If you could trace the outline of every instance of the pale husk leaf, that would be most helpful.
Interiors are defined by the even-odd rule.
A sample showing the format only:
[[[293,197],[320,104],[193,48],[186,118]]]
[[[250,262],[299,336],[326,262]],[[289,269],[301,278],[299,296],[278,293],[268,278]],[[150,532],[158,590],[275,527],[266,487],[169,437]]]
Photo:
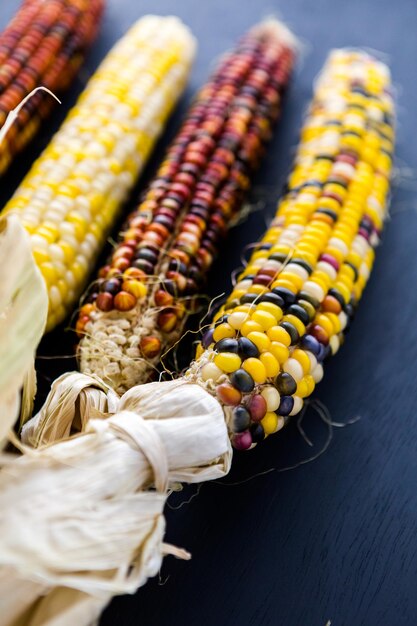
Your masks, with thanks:
[[[33,363],[34,353],[44,331],[48,307],[48,301],[45,283],[33,259],[29,237],[15,216],[0,217],[0,390],[0,445],[4,443],[7,434],[19,415],[21,387],[26,379],[27,385],[22,408],[25,414],[31,410],[32,394],[35,390]]]
[[[83,434],[37,449],[26,448],[24,455],[18,458],[4,456],[0,483],[0,580],[9,579],[6,589],[14,585],[15,593],[10,596],[0,586],[0,601],[6,626],[46,624],[64,626],[90,624],[113,595],[133,592],[159,569],[163,555],[170,552],[187,559],[187,554],[163,543],[164,523],[163,510],[169,487],[179,482],[199,482],[224,476],[229,471],[232,454],[222,408],[215,398],[199,386],[181,380],[140,386],[125,395],[118,404],[118,413],[106,419],[90,419]],[[40,610],[40,617],[24,623],[25,615],[34,618]]]

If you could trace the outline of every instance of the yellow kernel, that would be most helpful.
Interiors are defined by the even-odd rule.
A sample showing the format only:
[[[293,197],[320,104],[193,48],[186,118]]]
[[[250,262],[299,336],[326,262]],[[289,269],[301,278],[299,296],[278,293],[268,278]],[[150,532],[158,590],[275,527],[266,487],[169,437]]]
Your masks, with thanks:
[[[32,251],[33,256],[37,264],[39,265],[46,262],[50,261],[49,254],[45,251],[39,248],[34,248]]]
[[[292,290],[294,291],[298,291],[302,288],[303,282],[302,278],[299,276],[291,272],[287,271],[283,271],[280,275],[280,279],[283,280],[289,281],[292,285]]]
[[[195,359],[197,360],[201,357],[205,350],[201,343],[200,342],[197,346],[195,355]]]
[[[68,286],[64,279],[59,279],[57,282],[57,286],[60,292],[61,296],[63,300],[66,300],[68,292]]]
[[[56,271],[52,263],[44,262],[39,267],[42,274],[48,287],[49,287],[57,283],[58,277]]]
[[[271,254],[282,254],[287,255],[290,253],[291,249],[290,247],[282,244],[276,244],[271,248],[270,253]]]
[[[324,315],[327,317],[332,324],[333,328],[333,333],[339,333],[341,330],[341,325],[339,317],[335,314],[330,312],[326,312]]]
[[[284,344],[284,346],[289,347],[291,344],[291,338],[288,332],[283,327],[276,325],[278,326],[274,326],[267,330],[267,335],[270,340],[274,342],[278,342]]]
[[[283,317],[283,321],[286,321],[292,324],[297,330],[300,336],[304,335],[306,330],[305,326],[297,316],[290,314],[288,314]]]
[[[305,398],[308,394],[308,388],[307,384],[303,377],[303,379],[298,382],[297,384],[296,395],[301,398]]]
[[[213,333],[213,338],[215,342],[216,342],[224,338],[231,338],[235,336],[235,330],[227,323],[223,323],[218,325],[215,329]]]
[[[350,301],[351,295],[349,289],[342,283],[338,281],[336,281],[335,285],[334,283],[334,288],[340,292],[340,293],[344,299],[346,304]]]
[[[314,319],[314,323],[320,325],[325,331],[329,337],[334,333],[333,325],[329,318],[324,314],[318,313]]]
[[[304,373],[304,374],[308,374],[310,370],[310,366],[311,366],[309,357],[305,351],[300,349],[295,349],[292,354],[292,358],[296,359],[302,366]]]
[[[217,354],[214,358],[214,362],[216,366],[224,372],[229,373],[233,372],[240,367],[241,363],[240,357],[236,354],[228,352],[222,352]]]
[[[262,285],[256,284],[254,284],[248,289],[248,293],[254,293],[258,295],[261,295],[269,291],[268,290],[268,289]]]
[[[78,213],[75,211],[73,211],[67,215],[66,220],[67,222],[80,225],[83,229],[87,230],[88,228],[88,221]]]
[[[80,242],[84,241],[86,235],[88,231],[88,225],[86,222],[83,226],[83,224],[78,222],[73,222],[72,224],[74,228],[74,235],[76,239]]]
[[[72,265],[70,269],[76,281],[76,285],[81,285],[85,279],[86,275],[85,269],[81,266],[81,264],[76,261]]]
[[[255,344],[260,352],[268,351],[271,343],[270,340],[264,332],[260,331],[251,331],[246,337]]]
[[[65,259],[65,261],[68,265],[74,260],[76,253],[72,246],[65,241],[61,241],[58,245],[60,246],[62,251],[63,251]]]
[[[45,239],[50,243],[54,243],[56,241],[57,237],[57,232],[54,232],[44,226],[41,226],[36,230],[36,234],[41,236]]]
[[[233,307],[233,312],[241,312],[248,313],[253,306],[249,303],[245,303],[247,304],[240,305],[234,308]]]
[[[224,315],[224,311],[223,308],[220,308],[215,314],[213,318],[213,323],[220,319]]]
[[[275,317],[275,323],[277,323],[282,319],[283,313],[282,309],[278,306],[277,305],[270,302],[262,302],[257,305],[257,310],[265,311],[271,314]]]
[[[242,324],[240,331],[242,335],[246,337],[252,332],[258,332],[262,333],[263,331],[262,326],[258,323],[254,321],[250,320],[248,320]]]
[[[268,289],[262,285],[253,285],[248,289],[247,293],[256,293],[257,296],[262,296],[263,294],[268,292]]]
[[[272,434],[277,431],[278,423],[278,417],[276,413],[272,412],[267,412],[261,421],[264,431],[266,435]]]
[[[289,358],[289,352],[288,347],[281,343],[276,341],[272,341],[269,349],[279,363],[282,364]]]
[[[275,356],[270,352],[263,352],[260,356],[260,360],[264,366],[266,371],[267,377],[270,378],[277,376],[280,370],[279,364]]]
[[[234,289],[228,298],[228,300],[240,300],[240,298],[246,294],[246,290],[244,289]]]
[[[325,292],[326,291],[330,288],[332,282],[332,278],[325,272],[320,270],[315,270],[314,275],[311,276],[312,280],[321,284]]]
[[[122,290],[123,290],[133,295],[137,298],[143,298],[147,293],[147,287],[141,281],[133,279],[129,279],[122,282]]]
[[[21,221],[22,225],[26,230],[29,234],[34,234],[36,228],[37,227],[28,221],[21,218]]]
[[[276,318],[269,312],[256,309],[252,315],[251,320],[256,322],[260,324],[263,330],[267,330],[276,324]]]
[[[297,291],[297,290],[292,282],[286,279],[279,278],[272,284],[272,288],[278,287],[282,287],[288,289],[294,293],[298,292]]]
[[[297,386],[296,395],[301,398],[304,398],[308,396],[313,392],[315,385],[314,379],[311,375],[307,375],[298,382]]]
[[[242,366],[252,377],[255,382],[259,384],[265,383],[267,376],[266,369],[264,365],[260,360],[256,358],[252,357],[245,359]]]
[[[308,395],[311,395],[314,390],[315,386],[315,382],[313,376],[311,375],[306,375],[304,378],[305,381],[308,389]]]

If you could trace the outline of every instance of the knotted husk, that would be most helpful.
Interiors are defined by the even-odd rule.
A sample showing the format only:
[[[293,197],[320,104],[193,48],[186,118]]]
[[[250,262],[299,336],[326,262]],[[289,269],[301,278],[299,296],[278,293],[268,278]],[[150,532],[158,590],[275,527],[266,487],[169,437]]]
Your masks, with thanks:
[[[113,394],[96,380],[89,381],[95,386],[90,397],[79,400],[84,392],[83,381],[73,381],[79,395],[66,403],[65,407],[91,407],[94,398],[96,417],[83,424],[84,433],[37,449],[25,448],[21,458],[4,457],[0,477],[0,580],[0,603],[2,607],[2,624],[11,626],[91,624],[114,594],[132,593],[159,569],[164,554],[171,553],[186,559],[189,554],[162,543],[165,526],[163,509],[170,487],[179,482],[201,482],[222,477],[229,471],[232,454],[222,408],[215,398],[200,386],[183,380],[143,385],[125,394],[117,404],[117,413],[110,416],[96,407],[108,409],[115,399]]]
[[[21,409],[23,420],[32,413],[33,401],[36,390],[36,378],[34,368],[34,353],[44,331],[48,308],[47,292],[44,281],[33,259],[29,237],[17,218],[12,215],[0,218],[0,448],[4,445],[7,434],[15,422]],[[20,400],[22,387],[24,387],[22,404]]]

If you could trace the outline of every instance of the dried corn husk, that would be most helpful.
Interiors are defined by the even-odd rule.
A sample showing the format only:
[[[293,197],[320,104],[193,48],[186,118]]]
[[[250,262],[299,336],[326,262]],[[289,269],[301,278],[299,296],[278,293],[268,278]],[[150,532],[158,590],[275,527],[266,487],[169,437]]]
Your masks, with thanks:
[[[54,406],[81,416],[105,417],[123,406],[123,410],[109,419],[74,422],[75,427],[88,430],[84,435],[38,450],[23,449],[23,457],[2,454],[0,478],[0,555],[1,623],[7,626],[67,626],[92,624],[113,595],[132,592],[157,572],[164,553],[188,559],[188,553],[163,543],[164,527],[163,509],[170,484],[180,481],[197,482],[223,476],[230,468],[231,451],[221,408],[213,398],[198,386],[179,382],[165,384],[161,391],[153,384],[142,387],[134,402],[128,396],[122,406],[114,392],[99,381],[75,373],[69,380],[69,393]],[[33,355],[44,329],[47,312],[47,296],[43,280],[33,261],[27,234],[13,215],[0,220],[0,431],[2,441],[18,415],[22,383],[27,384],[22,403],[25,413],[30,412],[35,386]],[[161,394],[169,396],[169,413],[160,418]],[[57,395],[63,390],[58,380],[55,385]],[[147,490],[153,484],[157,491]]]
[[[5,458],[0,476],[0,509],[9,513],[0,519],[0,580],[6,583],[1,593],[2,623],[8,626],[48,624],[59,625],[90,624],[114,594],[132,593],[159,569],[164,554],[171,553],[187,558],[187,554],[163,543],[164,523],[163,510],[169,487],[178,482],[200,482],[221,477],[229,471],[232,454],[222,408],[216,399],[198,385],[177,381],[144,385],[126,393],[117,404],[118,413],[110,417],[96,407],[109,408],[115,399],[104,386],[99,389],[97,380],[89,379],[93,390],[81,401],[87,380],[78,381],[78,400],[73,396],[65,408],[88,402],[90,410],[95,403],[95,415],[109,419],[92,419],[85,425],[86,431],[80,435],[36,450],[28,449],[20,459]],[[162,416],[161,406],[167,407]]]
[[[36,380],[34,370],[34,353],[44,331],[47,312],[47,295],[44,281],[33,260],[29,238],[26,232],[15,216],[0,217],[0,392],[0,446],[4,441],[8,432],[19,415],[21,388],[25,386],[22,405],[23,418],[32,413],[32,403],[36,387]]]

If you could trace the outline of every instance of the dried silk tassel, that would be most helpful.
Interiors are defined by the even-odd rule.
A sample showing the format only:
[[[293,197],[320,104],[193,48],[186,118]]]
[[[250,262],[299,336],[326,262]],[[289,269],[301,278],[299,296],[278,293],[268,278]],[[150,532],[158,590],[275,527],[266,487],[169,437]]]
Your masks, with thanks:
[[[118,402],[103,383],[79,373],[85,406],[89,380],[102,407],[116,405],[114,416],[95,408],[89,420],[83,415],[84,434],[31,451],[7,465],[7,472],[0,473],[0,508],[7,513],[0,518],[0,577],[18,580],[43,582],[46,608],[54,606],[53,597],[64,585],[92,597],[89,609],[101,594],[103,606],[112,594],[130,592],[157,568],[165,549],[161,540],[162,508],[167,486],[176,480],[195,483],[227,473],[231,458],[230,438],[236,447],[247,448],[256,442],[253,425],[262,425],[262,437],[276,431],[285,415],[281,407],[282,398],[305,397],[307,375],[312,377],[323,359],[343,336],[344,327],[367,281],[386,208],[393,141],[393,106],[388,68],[363,52],[345,50],[333,52],[317,84],[287,192],[279,206],[276,219],[212,328],[213,337],[205,337],[206,346],[183,379],[133,387]],[[26,431],[27,438],[40,442],[49,417],[42,413]],[[66,402],[67,433],[79,418],[80,402]],[[50,405],[58,408],[66,377],[62,377],[49,398]],[[280,353],[274,342],[289,351],[282,363],[269,357]],[[17,608],[2,591],[6,615]],[[302,299],[312,319],[301,320]],[[92,611],[86,609],[78,623],[87,623]],[[251,337],[244,334],[243,324],[250,324]],[[273,298],[260,298],[271,293],[278,296],[284,304]],[[221,341],[232,342],[225,352]],[[309,349],[301,341],[309,337]],[[145,490],[153,483],[157,491]],[[302,272],[289,265],[297,265],[307,273]],[[6,624],[18,624],[10,618]]]
[[[137,210],[131,214],[121,232],[119,244],[91,287],[85,303],[81,308],[76,328],[81,340],[79,348],[80,369],[83,373],[97,375],[120,393],[147,381],[159,363],[161,356],[178,340],[189,312],[202,289],[206,275],[217,253],[218,247],[241,206],[243,196],[250,184],[252,174],[259,163],[267,141],[271,137],[273,123],[280,113],[282,96],[290,77],[296,50],[296,40],[284,25],[275,20],[268,20],[252,28],[239,42],[233,51],[223,57],[207,84],[199,92],[178,134]]]

